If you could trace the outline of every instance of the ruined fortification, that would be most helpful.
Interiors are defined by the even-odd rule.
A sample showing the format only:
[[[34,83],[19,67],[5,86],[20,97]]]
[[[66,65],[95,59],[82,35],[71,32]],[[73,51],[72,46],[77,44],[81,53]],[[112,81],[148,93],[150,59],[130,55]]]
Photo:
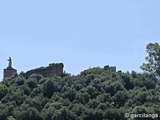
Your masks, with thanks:
[[[104,65],[104,70],[111,72],[116,72],[116,68],[117,67],[113,66],[106,65],[105,67]]]
[[[63,67],[64,67],[63,63],[51,63],[53,64],[48,64],[50,65],[46,67],[42,67],[30,70],[25,73],[22,73],[20,74],[27,78],[31,75],[34,74],[40,74],[44,77],[48,77],[61,76],[63,75]],[[5,70],[4,68],[4,78],[11,77],[13,75],[17,74],[17,70],[13,68],[12,67],[12,60],[10,56],[8,60],[9,62],[8,66]],[[111,72],[116,72],[116,67],[107,65],[105,67],[104,65],[104,70]]]
[[[31,75],[34,74],[40,74],[44,77],[50,77],[59,76],[63,75],[63,67],[64,67],[63,63],[51,63],[53,64],[48,64],[50,65],[46,67],[42,67],[30,70],[25,73],[22,73],[20,74],[27,78]],[[12,60],[10,56],[8,60],[9,62],[8,66],[5,70],[4,68],[4,78],[7,78],[12,76],[13,75],[17,74],[17,70],[12,67]]]
[[[17,74],[17,70],[12,67],[12,60],[10,56],[8,60],[9,62],[8,66],[5,70],[4,68],[4,76],[2,77],[6,78],[11,77],[13,75]]]
[[[21,74],[24,76],[28,78],[31,74],[40,74],[44,77],[48,77],[61,76],[63,73],[63,67],[64,67],[63,63],[51,63],[53,64],[48,64],[50,65],[46,67],[42,67],[30,70],[25,73]]]

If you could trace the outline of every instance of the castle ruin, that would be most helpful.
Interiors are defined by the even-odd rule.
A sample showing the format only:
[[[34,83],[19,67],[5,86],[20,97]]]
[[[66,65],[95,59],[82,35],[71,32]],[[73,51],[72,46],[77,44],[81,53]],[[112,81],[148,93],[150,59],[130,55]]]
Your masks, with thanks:
[[[34,74],[40,74],[44,77],[48,77],[61,76],[63,73],[63,67],[64,67],[63,63],[51,63],[53,64],[48,64],[50,65],[46,67],[42,67],[30,70],[25,73],[21,74],[27,78],[31,75]]]
[[[13,75],[17,74],[17,70],[12,67],[12,60],[10,56],[8,60],[9,61],[8,66],[5,70],[4,68],[4,76],[2,77],[6,78],[11,77]]]
[[[22,73],[20,74],[27,78],[31,75],[34,74],[40,74],[44,77],[50,77],[59,76],[63,75],[63,67],[64,67],[63,63],[51,63],[53,64],[48,64],[50,65],[46,67],[42,67],[30,70],[25,73]],[[17,74],[17,70],[12,67],[12,60],[10,56],[8,60],[9,61],[8,66],[5,70],[4,68],[4,76],[2,77],[6,78],[11,77],[13,75]]]
[[[116,68],[117,67],[113,66],[106,65],[105,67],[104,65],[104,70],[111,72],[116,72]]]
[[[51,63],[53,64],[48,64],[50,65],[46,67],[42,67],[30,70],[25,73],[22,73],[20,74],[27,78],[31,75],[34,74],[40,74],[44,77],[48,77],[61,76],[63,75],[63,67],[64,67],[63,63]],[[12,67],[12,60],[10,56],[8,60],[9,62],[8,66],[5,70],[4,68],[4,78],[7,78],[12,76],[13,75],[17,74],[17,70]],[[113,66],[106,65],[105,67],[104,65],[104,70],[111,72],[116,72],[116,68],[117,67]]]

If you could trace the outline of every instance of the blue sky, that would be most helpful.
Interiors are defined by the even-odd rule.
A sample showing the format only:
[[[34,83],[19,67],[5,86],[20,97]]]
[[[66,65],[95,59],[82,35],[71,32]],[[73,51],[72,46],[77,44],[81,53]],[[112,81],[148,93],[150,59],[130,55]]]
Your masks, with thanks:
[[[17,72],[25,71],[42,66],[46,66],[50,63],[56,63],[63,62],[65,71],[72,74],[77,74],[86,69],[97,66],[102,67],[106,65],[116,66],[118,70],[127,71],[133,71],[142,72],[139,68],[145,60],[146,53],[145,48],[148,43],[152,42],[152,43],[160,41],[160,0],[58,0],[29,0],[25,1],[19,0],[0,0],[0,79],[3,79],[3,69],[9,65],[7,59],[10,55],[13,60],[13,67],[19,71]]]

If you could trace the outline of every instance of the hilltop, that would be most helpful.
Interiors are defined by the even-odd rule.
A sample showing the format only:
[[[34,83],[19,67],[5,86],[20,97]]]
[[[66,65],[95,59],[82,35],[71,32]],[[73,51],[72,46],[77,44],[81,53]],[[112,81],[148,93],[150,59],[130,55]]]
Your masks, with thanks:
[[[4,78],[2,82],[0,82],[0,120],[109,120],[122,120],[135,119],[139,120],[144,119],[158,119],[158,114],[160,114],[160,80],[159,82],[160,74],[160,45],[157,43],[153,44],[151,43],[147,45],[146,49],[148,56],[146,57],[147,63],[143,63],[142,67],[140,68],[147,72],[142,73],[138,73],[134,71],[125,73],[120,71],[116,72],[116,67],[109,67],[108,65],[103,68],[98,67],[90,68],[81,72],[77,75],[72,75],[68,73],[63,72],[63,64],[51,64],[47,67],[43,67],[34,69],[22,74],[16,74],[16,69],[12,68],[12,61],[9,57],[9,63],[8,67],[4,71]]]
[[[109,119],[109,120],[116,119],[114,120],[127,119],[125,116],[126,113],[150,113],[152,118],[157,117],[153,114],[160,114],[160,98],[159,100],[160,92],[160,82],[154,74],[149,74],[145,73],[141,74],[134,71],[130,73],[116,72],[107,71],[102,68],[94,67],[83,71],[79,74],[74,76],[67,73],[63,74],[63,76],[45,77],[39,74],[32,74],[27,78],[21,75],[15,76],[10,77],[3,80],[0,84],[0,120],[11,120],[15,119],[22,120],[98,120]]]

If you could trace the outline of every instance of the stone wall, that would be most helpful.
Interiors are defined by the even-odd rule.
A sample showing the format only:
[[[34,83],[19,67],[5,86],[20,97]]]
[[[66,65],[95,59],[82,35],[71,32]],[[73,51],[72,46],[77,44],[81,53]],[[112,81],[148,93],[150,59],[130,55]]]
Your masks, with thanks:
[[[116,72],[116,68],[117,67],[113,66],[106,65],[105,67],[104,65],[104,70],[111,72]]]
[[[48,77],[61,76],[63,73],[63,67],[64,67],[63,63],[52,63],[54,64],[49,64],[49,66],[45,67],[41,67],[36,69],[30,70],[23,74],[24,76],[28,78],[31,74],[40,74],[44,77]]]
[[[17,70],[12,68],[13,67],[6,67],[8,68],[4,69],[4,78],[11,77],[13,75],[17,74]]]

